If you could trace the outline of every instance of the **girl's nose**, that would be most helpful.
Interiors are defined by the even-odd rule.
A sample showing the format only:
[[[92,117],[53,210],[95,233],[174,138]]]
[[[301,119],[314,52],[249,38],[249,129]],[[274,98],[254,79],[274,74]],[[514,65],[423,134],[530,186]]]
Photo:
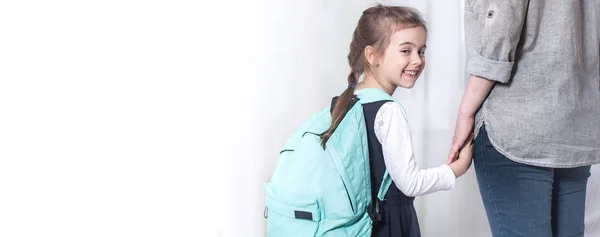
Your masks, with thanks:
[[[414,65],[422,65],[423,61],[422,57],[417,53],[415,53],[411,58],[411,64]]]

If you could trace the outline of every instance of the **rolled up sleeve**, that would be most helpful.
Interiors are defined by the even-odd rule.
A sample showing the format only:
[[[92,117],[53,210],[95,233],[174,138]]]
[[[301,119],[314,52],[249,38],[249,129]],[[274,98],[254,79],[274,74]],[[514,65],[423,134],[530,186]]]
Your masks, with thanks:
[[[520,38],[527,12],[529,0],[489,0],[487,1],[480,1],[479,6],[475,10],[474,14],[481,16],[474,19],[483,21],[483,28],[478,32],[466,32],[466,34],[474,34],[478,36],[469,59],[467,63],[467,73],[502,83],[506,83],[510,80],[514,64],[516,51]],[[477,29],[464,29],[467,30],[479,30]]]

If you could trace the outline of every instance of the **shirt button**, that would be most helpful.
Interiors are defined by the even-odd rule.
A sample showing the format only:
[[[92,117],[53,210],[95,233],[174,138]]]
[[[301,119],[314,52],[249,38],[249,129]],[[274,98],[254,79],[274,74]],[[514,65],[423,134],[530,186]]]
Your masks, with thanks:
[[[487,17],[488,19],[492,19],[493,15],[494,15],[494,11],[493,10],[489,10],[487,13]]]

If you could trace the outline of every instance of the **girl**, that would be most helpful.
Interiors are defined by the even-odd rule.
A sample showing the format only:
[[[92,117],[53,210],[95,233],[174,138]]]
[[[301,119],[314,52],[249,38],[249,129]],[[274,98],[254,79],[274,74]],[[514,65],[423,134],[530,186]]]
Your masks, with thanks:
[[[414,197],[442,190],[449,190],[454,186],[456,178],[464,174],[471,164],[472,158],[472,144],[468,141],[460,152],[458,160],[448,165],[426,169],[420,169],[415,161],[406,113],[398,103],[382,101],[363,105],[367,127],[371,172],[371,184],[381,184],[386,168],[394,181],[385,195],[385,200],[382,204],[382,221],[373,226],[372,236],[383,237],[392,236],[397,237],[420,236],[419,225],[413,203]],[[332,115],[332,125],[321,137],[324,145],[345,115],[354,95],[360,95],[361,91],[370,90],[379,90],[390,95],[399,87],[412,88],[425,67],[425,54],[427,33],[424,21],[414,9],[403,7],[394,7],[378,5],[364,11],[353,34],[348,57],[351,70],[348,80],[349,85],[336,102]],[[373,200],[375,200],[379,185],[372,185]],[[358,81],[363,74],[364,80]]]

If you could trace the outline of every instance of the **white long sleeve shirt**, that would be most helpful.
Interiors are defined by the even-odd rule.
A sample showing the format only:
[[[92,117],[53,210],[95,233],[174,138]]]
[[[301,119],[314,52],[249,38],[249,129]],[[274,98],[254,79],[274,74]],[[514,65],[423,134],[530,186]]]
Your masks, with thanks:
[[[415,159],[409,127],[406,114],[400,105],[394,102],[388,102],[381,106],[376,116],[374,128],[376,136],[382,147],[385,164],[391,177],[398,189],[408,196],[418,196],[442,190],[448,190],[454,187],[456,178],[451,168],[447,165],[443,165],[439,167],[425,169],[421,169],[416,162]]]

